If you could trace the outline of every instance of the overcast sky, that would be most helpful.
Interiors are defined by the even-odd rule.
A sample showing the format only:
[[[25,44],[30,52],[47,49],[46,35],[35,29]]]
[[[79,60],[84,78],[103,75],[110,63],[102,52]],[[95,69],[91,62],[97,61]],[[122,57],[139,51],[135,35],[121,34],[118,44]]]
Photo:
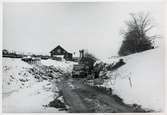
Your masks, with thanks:
[[[98,57],[101,58],[106,58],[113,55],[117,55],[120,46],[122,41],[122,37],[119,30],[125,27],[124,21],[129,19],[129,13],[149,12],[152,19],[153,24],[156,25],[156,29],[154,32],[159,33],[160,24],[162,24],[162,13],[161,4],[156,2],[149,3],[151,2],[138,3],[134,2],[128,3],[115,2],[105,3],[101,2],[99,3],[5,3],[3,11],[3,48],[10,50],[21,51],[25,52],[44,53],[49,54],[47,53],[58,45],[60,45],[65,49],[71,53],[76,52],[80,49],[87,49]]]

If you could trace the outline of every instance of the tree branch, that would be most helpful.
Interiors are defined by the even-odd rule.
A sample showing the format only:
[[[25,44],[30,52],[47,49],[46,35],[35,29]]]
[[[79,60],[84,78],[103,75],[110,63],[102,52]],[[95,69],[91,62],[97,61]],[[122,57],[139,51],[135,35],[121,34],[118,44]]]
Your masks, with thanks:
[[[152,25],[143,31],[145,32],[145,33],[152,29],[154,26]]]

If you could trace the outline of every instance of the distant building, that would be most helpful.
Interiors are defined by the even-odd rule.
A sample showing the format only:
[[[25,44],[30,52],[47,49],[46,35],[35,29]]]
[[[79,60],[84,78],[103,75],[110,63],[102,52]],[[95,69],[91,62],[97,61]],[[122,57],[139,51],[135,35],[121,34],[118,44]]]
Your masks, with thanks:
[[[51,57],[55,59],[61,60],[63,58],[66,60],[72,60],[72,56],[73,58],[72,53],[70,53],[68,52],[59,45],[51,51],[50,52]]]
[[[8,50],[4,49],[3,50],[3,55],[5,55],[9,53]]]

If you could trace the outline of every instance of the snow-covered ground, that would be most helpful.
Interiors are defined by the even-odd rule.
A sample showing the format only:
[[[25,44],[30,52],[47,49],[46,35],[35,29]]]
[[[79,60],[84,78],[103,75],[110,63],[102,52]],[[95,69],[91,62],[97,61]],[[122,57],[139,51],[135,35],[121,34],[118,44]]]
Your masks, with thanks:
[[[138,53],[124,57],[123,57],[126,63],[126,64],[121,67],[113,72],[108,72],[108,76],[110,76],[110,79],[105,81],[103,85],[103,86],[108,87],[112,87],[114,93],[118,95],[122,98],[123,98],[124,102],[129,104],[133,104],[135,103],[140,105],[144,108],[153,110],[158,111],[163,111],[164,103],[163,105],[164,99],[164,58],[162,50],[159,48],[155,48],[157,49],[149,50],[144,52]],[[109,61],[108,59],[107,63],[112,63],[113,61],[114,60]]]
[[[41,60],[41,63],[44,65],[49,66],[53,66],[62,70],[65,72],[71,72],[74,64],[76,64],[76,62],[66,61],[57,61],[50,59],[46,60]]]
[[[104,82],[103,87],[110,87],[113,89],[113,93],[118,95],[123,99],[125,103],[130,104],[137,104],[142,106],[142,108],[149,109],[157,111],[163,111],[164,103],[164,64],[164,56],[161,48],[155,48],[157,49],[150,50],[143,52],[127,56],[121,58],[123,58],[126,64],[116,70],[107,72],[109,79]],[[3,112],[66,112],[64,111],[60,111],[56,108],[49,107],[43,106],[49,104],[49,102],[53,101],[58,94],[57,91],[58,90],[56,86],[52,84],[51,80],[42,80],[40,81],[33,76],[36,74],[32,74],[32,70],[31,72],[28,71],[34,68],[35,65],[30,65],[20,60],[22,59],[3,58],[2,62],[3,64],[3,87],[2,85],[3,93],[3,109],[2,107]],[[35,70],[44,71],[40,67],[41,65],[48,66],[53,66],[58,69],[62,70],[65,73],[71,72],[74,62],[66,61],[57,61],[49,59],[47,60],[41,60],[41,64],[38,69],[34,69]],[[120,58],[115,58],[113,59],[104,60],[105,63],[116,63]],[[38,74],[38,72],[35,73]]]
[[[51,85],[48,81],[42,81],[44,82],[40,82],[36,83],[30,87],[18,90],[19,91],[14,92],[11,94],[3,98],[3,112],[58,112],[58,109],[54,108],[50,108],[43,106],[46,105],[56,97],[57,95],[55,94],[58,94],[53,92],[48,88],[52,86]]]
[[[33,76],[36,74],[31,74],[32,70],[30,73],[29,70],[31,69],[36,65],[31,65],[22,61],[20,60],[22,59],[3,58],[2,63],[3,61],[3,87],[2,85],[3,93],[3,97],[2,101],[3,109],[2,107],[3,112],[66,112],[64,111],[59,111],[57,108],[49,107],[44,106],[47,105],[52,101],[58,96],[58,90],[56,86],[49,80],[42,80],[40,81]],[[59,62],[54,60],[41,60],[42,64],[50,66],[53,63],[55,67],[64,71],[69,72],[72,67],[73,62]],[[37,65],[36,68],[38,67]]]
[[[3,93],[8,94],[12,92],[16,91],[25,87],[28,87],[36,81],[34,77],[28,72],[28,69],[32,68],[32,66],[22,61],[20,60],[22,59],[7,58],[3,58],[3,85],[2,87]]]

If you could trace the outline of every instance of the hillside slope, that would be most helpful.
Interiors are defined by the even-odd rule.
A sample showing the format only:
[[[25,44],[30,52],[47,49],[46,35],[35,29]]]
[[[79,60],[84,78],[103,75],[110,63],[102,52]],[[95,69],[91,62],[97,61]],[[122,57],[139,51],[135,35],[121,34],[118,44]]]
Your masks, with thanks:
[[[124,57],[123,57],[126,63],[126,64],[121,67],[113,72],[107,72],[110,77],[110,79],[106,81],[103,85],[103,86],[108,87],[112,87],[114,93],[118,95],[122,98],[123,98],[124,102],[129,104],[133,104],[135,103],[141,105],[143,108],[150,109],[157,111],[163,111],[163,107],[164,97],[163,98],[164,92],[164,58],[163,54],[162,49],[159,48],[155,49],[131,55]]]

